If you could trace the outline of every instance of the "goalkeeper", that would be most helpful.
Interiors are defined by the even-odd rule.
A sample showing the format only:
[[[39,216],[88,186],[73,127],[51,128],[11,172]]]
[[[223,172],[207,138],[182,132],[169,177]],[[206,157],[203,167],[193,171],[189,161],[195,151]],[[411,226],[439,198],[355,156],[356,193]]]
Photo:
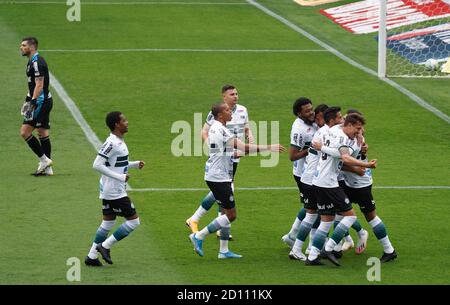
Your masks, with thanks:
[[[50,123],[49,118],[53,103],[51,95],[49,91],[49,73],[47,64],[43,57],[40,56],[37,50],[38,46],[38,40],[34,37],[27,37],[22,40],[20,47],[21,54],[29,59],[27,66],[26,73],[28,81],[28,93],[21,112],[24,117],[20,132],[21,135],[31,149],[39,157],[39,164],[34,176],[48,175],[53,175],[51,155],[51,144],[49,136]],[[39,140],[32,134],[35,129],[37,129]]]

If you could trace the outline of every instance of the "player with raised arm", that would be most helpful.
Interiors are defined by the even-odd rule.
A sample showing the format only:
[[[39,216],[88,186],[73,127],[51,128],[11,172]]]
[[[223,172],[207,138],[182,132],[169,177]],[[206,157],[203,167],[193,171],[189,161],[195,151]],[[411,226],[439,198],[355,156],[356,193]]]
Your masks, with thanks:
[[[229,107],[232,111],[232,117],[231,121],[227,122],[226,126],[232,134],[243,142],[254,143],[253,136],[250,128],[249,127],[249,117],[247,108],[239,104],[238,105],[239,95],[235,86],[231,85],[224,85],[221,91],[223,100]],[[194,233],[198,231],[198,225],[201,218],[203,216],[207,213],[216,201],[216,200],[212,192],[209,192],[202,200],[200,205],[192,216],[186,220],[186,224],[191,230]],[[208,132],[214,121],[214,117],[210,110],[207,116],[206,121],[203,127],[201,137],[202,135],[202,140],[206,142],[208,138]],[[233,164],[233,181],[232,186],[234,190],[234,179],[240,159],[237,150],[232,158]],[[230,241],[232,238],[231,233],[229,237]],[[218,236],[221,234],[218,230]],[[220,206],[219,208],[219,215],[220,213]]]
[[[124,141],[124,136],[128,131],[128,121],[124,115],[120,112],[115,111],[107,114],[106,119],[106,124],[112,132],[100,149],[96,158],[93,164],[93,168],[101,173],[100,184],[100,199],[102,199],[103,208],[103,220],[100,226],[97,230],[94,241],[88,255],[85,259],[85,264],[89,266],[103,266],[98,257],[98,252],[108,264],[113,264],[110,254],[110,248],[116,243],[126,237],[138,227],[140,223],[139,217],[133,203],[127,195],[126,186],[130,177],[128,173],[128,168],[135,168],[142,169],[146,163],[142,161],[128,161],[129,157],[129,153],[128,148]],[[115,224],[117,215],[127,219],[112,235],[108,237],[109,233]]]
[[[212,221],[209,225],[196,233],[192,233],[189,237],[194,246],[194,250],[198,255],[203,256],[203,241],[206,236],[219,230],[221,235],[220,242],[219,259],[235,258],[241,258],[241,255],[231,252],[228,248],[228,237],[231,224],[236,218],[236,211],[233,190],[231,186],[233,178],[233,161],[234,149],[237,149],[247,154],[251,152],[266,151],[280,152],[284,151],[284,147],[278,144],[264,145],[246,144],[232,134],[226,126],[226,122],[232,120],[232,111],[228,105],[224,102],[213,105],[211,112],[215,117],[208,132],[208,141],[209,157],[205,166],[205,181],[221,208],[223,213]]]
[[[289,151],[289,155],[290,161],[293,161],[293,176],[299,189],[299,197],[300,205],[304,203],[302,196],[302,189],[300,181],[305,161],[313,136],[318,129],[318,127],[315,122],[315,116],[312,103],[310,99],[304,97],[300,97],[294,102],[293,109],[293,113],[296,117],[291,129],[291,143]],[[282,241],[292,248],[299,230],[300,225],[306,214],[306,209],[302,206],[293,223],[289,232],[281,237]]]
[[[334,264],[338,266],[340,265],[332,251],[355,221],[357,217],[348,198],[339,186],[337,178],[344,162],[350,166],[355,166],[375,168],[377,161],[373,160],[367,162],[363,162],[352,157],[352,147],[356,141],[356,137],[365,123],[365,119],[361,116],[356,114],[352,114],[347,116],[343,125],[336,125],[323,142],[313,142],[312,145],[315,150],[322,152],[313,181],[313,185],[316,192],[317,206],[321,221],[314,237],[312,248],[306,261],[306,265],[323,265],[320,261],[319,255],[324,244],[328,233],[332,225],[336,212],[343,216],[343,218],[335,229],[331,237],[326,244],[324,250],[324,255]]]

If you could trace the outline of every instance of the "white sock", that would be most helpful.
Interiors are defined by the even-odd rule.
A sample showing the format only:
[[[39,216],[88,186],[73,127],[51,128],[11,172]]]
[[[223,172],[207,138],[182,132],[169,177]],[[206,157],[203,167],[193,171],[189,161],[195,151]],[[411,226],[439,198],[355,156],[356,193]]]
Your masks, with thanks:
[[[228,244],[229,240],[220,240],[220,252],[223,253],[227,253],[229,251],[228,246]]]
[[[380,241],[383,246],[384,250],[384,252],[389,254],[393,252],[394,250],[394,249],[390,241],[388,236],[385,237],[380,240]]]
[[[331,238],[330,237],[325,245],[325,251],[329,252],[333,250],[336,246],[337,245],[335,241]]]
[[[301,253],[302,251],[303,244],[304,242],[299,239],[296,239],[294,245],[292,249],[294,253]]]
[[[317,248],[313,246],[312,245],[310,252],[308,256],[308,260],[312,261],[316,259],[320,253],[320,250]]]
[[[108,237],[102,244],[102,246],[106,249],[110,249],[112,246],[113,245],[117,242],[116,237],[115,239],[114,235],[112,235]]]
[[[297,235],[298,234],[301,223],[301,220],[300,220],[296,217],[294,222],[289,233],[288,233],[291,239],[295,240]]]
[[[362,239],[362,236],[366,233],[368,232],[364,229],[362,229],[358,232],[357,233],[360,239],[361,237]]]
[[[41,162],[45,162],[50,159],[44,154],[40,157],[39,158]]]
[[[194,222],[199,222],[200,218],[205,215],[208,211],[205,209],[200,205],[199,207],[193,215],[192,214],[191,220],[196,221]]]
[[[342,241],[336,245],[333,250],[337,252],[343,251],[342,250],[342,248],[344,240],[340,240]]]
[[[98,245],[94,242],[92,245],[92,246],[88,254],[88,257],[91,259],[97,259],[98,257],[98,252],[96,248],[97,246]]]
[[[352,238],[351,235],[348,235],[344,237],[346,242],[353,243],[354,243]]]

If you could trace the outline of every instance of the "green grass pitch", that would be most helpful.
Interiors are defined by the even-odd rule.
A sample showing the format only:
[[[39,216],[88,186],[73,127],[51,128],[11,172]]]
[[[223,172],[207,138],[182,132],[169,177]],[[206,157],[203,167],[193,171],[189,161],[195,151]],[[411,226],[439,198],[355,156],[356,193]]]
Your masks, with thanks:
[[[98,174],[92,168],[95,151],[53,88],[54,106],[51,118],[55,177],[36,178],[29,175],[35,168],[37,160],[19,135],[21,102],[26,93],[25,58],[21,58],[18,49],[21,37],[35,35],[52,72],[63,85],[101,141],[108,135],[104,119],[106,112],[118,109],[127,115],[131,124],[126,139],[132,160],[145,160],[148,166],[142,171],[131,171],[130,183],[135,188],[206,188],[203,178],[205,157],[173,157],[169,146],[176,135],[171,133],[172,123],[181,119],[193,123],[194,113],[206,114],[211,104],[220,99],[220,86],[226,83],[234,84],[239,88],[241,104],[247,106],[252,121],[280,121],[280,143],[288,147],[292,120],[291,105],[298,96],[308,96],[315,102],[357,108],[366,115],[368,122],[366,128],[371,157],[380,160],[374,175],[374,186],[450,186],[450,136],[448,124],[381,81],[351,66],[328,52],[316,52],[320,47],[244,1],[192,0],[188,2],[236,2],[245,5],[82,5],[81,22],[67,22],[65,0],[58,4],[8,4],[0,0],[0,67],[2,145],[0,151],[3,167],[0,189],[1,240],[0,284],[66,284],[67,259],[74,256],[84,260],[100,221],[101,205],[98,196]],[[232,250],[244,255],[242,260],[223,261],[217,260],[218,242],[214,236],[208,236],[204,247],[205,257],[200,258],[192,250],[184,220],[194,212],[205,192],[130,192],[143,224],[128,238],[116,245],[111,252],[116,264],[99,269],[81,268],[81,284],[368,284],[366,277],[368,257],[381,257],[382,249],[365,221],[360,217],[362,225],[371,232],[367,251],[361,256],[346,252],[341,267],[309,268],[288,258],[288,249],[279,238],[289,230],[299,207],[297,190],[278,190],[242,191],[236,190],[238,217],[231,230],[235,240],[229,243]],[[449,189],[378,189],[373,190],[380,216],[399,255],[398,260],[382,266],[381,284],[448,284],[450,220]],[[303,8],[288,0],[266,1],[261,3],[362,64],[375,70],[377,45],[372,35],[357,36],[346,32],[318,13],[318,8]],[[278,167],[261,169],[259,156],[241,159],[236,179],[237,187],[295,186],[288,154],[281,154]],[[411,90],[449,116],[450,80],[398,80],[398,83]],[[308,50],[286,53],[221,52],[53,52],[49,50],[142,49],[265,49]],[[217,213],[214,208],[200,223],[205,226]]]

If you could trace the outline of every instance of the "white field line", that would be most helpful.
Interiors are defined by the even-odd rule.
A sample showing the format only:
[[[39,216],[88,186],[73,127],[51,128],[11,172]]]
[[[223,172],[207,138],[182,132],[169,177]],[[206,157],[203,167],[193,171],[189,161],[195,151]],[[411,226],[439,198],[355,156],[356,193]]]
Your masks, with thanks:
[[[209,188],[135,188],[131,191],[138,192],[186,192],[205,191],[209,191]],[[404,190],[409,189],[418,190],[441,189],[450,189],[450,186],[373,186],[374,189],[397,189]],[[241,188],[236,188],[236,191],[260,191],[293,190],[298,190],[298,187],[243,187]]]
[[[242,2],[179,2],[181,1],[175,2],[163,2],[159,1],[133,2],[134,1],[126,2],[86,2],[82,0],[80,3],[82,5],[249,5],[248,3]],[[1,4],[17,5],[24,4],[22,5],[29,4],[40,4],[45,5],[50,4],[63,5],[67,6],[66,2],[58,1],[4,1],[0,3]]]
[[[73,100],[68,94],[61,84],[51,72],[49,72],[50,78],[50,83],[69,111],[84,133],[86,137],[91,144],[97,153],[102,144],[102,143],[84,118],[80,111]],[[127,184],[128,190],[132,190],[131,185]]]
[[[320,40],[308,32],[281,16],[262,5],[253,0],[246,0],[246,2],[254,6],[258,9],[270,16],[276,19],[298,33],[309,39],[351,65],[373,76],[378,77],[377,72],[359,63],[348,57],[324,42]],[[433,106],[429,104],[424,100],[407,89],[390,79],[386,78],[381,78],[382,81],[388,84],[407,96],[416,103],[434,114],[446,122],[450,124],[450,117],[445,114],[441,111]]]
[[[47,52],[70,53],[91,53],[114,52],[193,52],[216,53],[281,53],[290,53],[313,52],[329,52],[328,50],[322,49],[199,49],[181,48],[177,49],[173,48],[139,48],[135,49],[131,48],[126,48],[122,49],[44,49],[40,52]]]

